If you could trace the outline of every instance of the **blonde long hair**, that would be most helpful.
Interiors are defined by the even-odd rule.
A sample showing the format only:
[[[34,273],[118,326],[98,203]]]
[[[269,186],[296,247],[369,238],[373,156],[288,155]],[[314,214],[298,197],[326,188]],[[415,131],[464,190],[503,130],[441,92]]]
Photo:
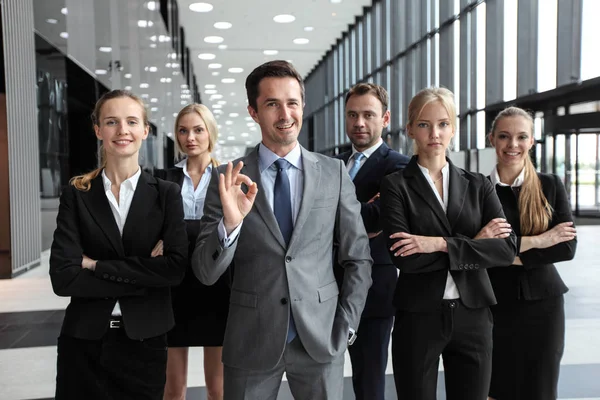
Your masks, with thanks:
[[[524,167],[524,179],[519,196],[518,202],[520,217],[520,226],[521,234],[525,236],[541,234],[547,230],[551,219],[553,211],[543,192],[541,183],[530,156],[525,158]],[[530,133],[533,138],[534,120],[530,114],[521,108],[512,106],[505,109],[497,115],[492,124],[490,135],[492,138],[496,133],[497,123],[504,118],[517,117],[525,118],[531,125]]]
[[[92,121],[94,126],[98,127],[100,123],[100,114],[105,103],[110,100],[118,98],[127,97],[139,103],[142,110],[143,122],[145,127],[149,126],[145,105],[142,99],[130,92],[125,90],[113,90],[106,93],[96,102],[94,110],[91,116]],[[91,172],[73,177],[69,182],[72,185],[77,189],[81,191],[89,191],[91,187],[91,181],[97,177],[106,166],[106,152],[102,144],[100,147],[100,166],[92,171]]]
[[[408,108],[408,120],[406,125],[407,131],[420,116],[425,107],[430,104],[437,101],[446,109],[454,132],[456,131],[456,121],[457,115],[453,92],[446,88],[440,87],[431,87],[420,90],[410,101]],[[418,148],[415,140],[413,144],[413,154],[418,155]]]
[[[175,162],[183,159],[186,155],[182,148],[177,134],[181,118],[185,115],[195,113],[202,119],[209,133],[209,144],[208,151],[210,154],[213,150],[218,138],[218,125],[211,111],[203,104],[192,103],[181,109],[176,118],[174,130],[175,134]],[[219,165],[218,161],[213,157],[211,155],[210,159],[213,166],[215,167]]]

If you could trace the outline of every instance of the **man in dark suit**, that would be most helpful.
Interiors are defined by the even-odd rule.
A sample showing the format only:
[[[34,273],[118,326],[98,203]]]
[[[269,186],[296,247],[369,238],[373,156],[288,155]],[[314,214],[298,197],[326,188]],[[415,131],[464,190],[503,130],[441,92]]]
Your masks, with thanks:
[[[343,160],[354,183],[357,197],[361,204],[361,215],[370,239],[371,255],[374,261],[372,272],[373,283],[369,291],[365,307],[361,318],[357,340],[349,349],[353,372],[353,387],[357,399],[384,400],[385,373],[388,357],[388,348],[395,311],[392,302],[397,276],[397,271],[390,258],[385,239],[380,233],[379,214],[379,191],[380,183],[384,176],[403,168],[410,161],[407,157],[389,148],[381,138],[383,129],[387,127],[390,121],[390,112],[388,108],[388,94],[383,87],[370,83],[359,83],[346,94],[345,106],[346,133],[352,144],[352,149],[336,157]],[[344,270],[338,267],[335,272],[339,280],[343,276]]]

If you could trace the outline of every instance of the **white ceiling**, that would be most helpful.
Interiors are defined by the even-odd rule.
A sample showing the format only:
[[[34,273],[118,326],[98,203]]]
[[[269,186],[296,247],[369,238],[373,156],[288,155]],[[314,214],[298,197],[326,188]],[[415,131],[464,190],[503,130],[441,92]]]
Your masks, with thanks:
[[[329,0],[307,0],[303,1],[275,0],[203,0],[213,6],[212,11],[201,13],[190,11],[189,5],[198,1],[188,0],[178,0],[181,25],[185,28],[186,43],[190,50],[196,76],[203,103],[213,106],[224,100],[221,114],[216,114],[220,127],[220,145],[225,148],[230,146],[245,147],[260,142],[260,129],[250,119],[246,110],[247,103],[244,85],[246,77],[255,67],[269,60],[282,59],[291,61],[302,76],[306,77],[324,55],[363,11],[363,7],[371,5],[371,0],[343,0],[339,3],[333,3]],[[226,49],[219,49],[219,45],[204,42],[206,36],[221,36]],[[288,23],[275,23],[273,17],[280,14],[288,14],[295,17],[295,21]],[[211,100],[211,94],[206,93],[205,85],[214,85],[221,98]],[[225,30],[214,28],[215,22],[229,22],[233,27]],[[197,55],[205,53],[215,54],[214,60],[200,60]],[[292,41],[297,38],[309,39],[309,43],[301,45]],[[263,50],[278,50],[277,55],[264,55]],[[242,73],[230,73],[228,68],[243,68]],[[236,83],[221,83],[222,78],[234,78]],[[207,66],[213,63],[221,64],[220,68],[212,69]],[[306,31],[304,27],[313,27],[312,31]]]

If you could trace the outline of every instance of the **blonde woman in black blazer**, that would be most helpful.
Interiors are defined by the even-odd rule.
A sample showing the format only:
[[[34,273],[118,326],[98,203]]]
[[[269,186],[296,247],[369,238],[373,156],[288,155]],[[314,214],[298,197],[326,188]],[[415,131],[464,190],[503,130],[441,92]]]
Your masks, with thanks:
[[[62,194],[50,260],[50,275],[54,291],[60,296],[71,296],[71,301],[66,311],[58,344],[56,399],[162,399],[167,358],[166,333],[173,325],[170,288],[182,280],[187,260],[187,238],[179,187],[175,184],[156,179],[140,169],[138,162],[139,149],[147,136],[149,127],[143,102],[129,92],[117,90],[105,94],[98,102],[92,117],[97,138],[102,141],[102,166],[90,173],[73,178]],[[157,255],[155,247],[160,240],[164,242],[161,255]]]
[[[518,254],[510,268],[493,268],[488,271],[498,302],[491,309],[494,317],[492,382],[489,395],[494,400],[556,400],[560,361],[563,354],[565,333],[564,294],[568,289],[560,277],[553,263],[573,259],[576,248],[576,232],[566,191],[560,179],[554,175],[537,173],[528,153],[534,144],[533,121],[532,116],[518,107],[509,107],[501,112],[494,120],[489,138],[496,150],[497,164],[490,176],[502,205],[508,221],[517,235]],[[492,221],[482,236],[489,238],[503,226],[501,221]]]
[[[504,217],[501,205],[490,182],[481,174],[467,172],[454,166],[446,157],[446,151],[455,132],[456,112],[452,92],[442,88],[427,88],[416,94],[409,104],[407,130],[408,136],[414,140],[416,153],[404,170],[389,175],[383,180],[381,192],[381,222],[391,250],[392,260],[400,270],[393,302],[397,309],[392,341],[392,355],[397,395],[401,399],[435,400],[440,355],[444,363],[447,400],[484,400],[488,393],[491,371],[492,333],[492,318],[488,307],[496,302],[486,269],[498,265],[510,265],[516,253],[515,235],[508,228],[500,238],[481,240],[473,239],[490,220]]]

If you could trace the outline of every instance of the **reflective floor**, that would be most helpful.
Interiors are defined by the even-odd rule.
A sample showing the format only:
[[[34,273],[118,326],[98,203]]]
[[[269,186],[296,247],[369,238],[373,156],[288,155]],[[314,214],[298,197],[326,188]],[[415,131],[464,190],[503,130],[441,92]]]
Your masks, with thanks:
[[[42,265],[12,280],[0,280],[0,400],[49,399],[53,397],[56,368],[56,341],[68,299],[56,297],[52,292],[48,276],[48,251],[42,255]],[[600,400],[600,290],[600,226],[579,226],[578,231],[579,244],[575,260],[559,264],[559,272],[571,290],[565,295],[566,303],[567,327],[565,352],[562,363],[559,387],[560,399]],[[188,393],[188,400],[205,399],[202,356],[202,349],[192,349],[188,380],[190,386]],[[345,367],[345,399],[353,399],[351,384],[351,366],[347,357]],[[391,362],[388,366],[387,399],[395,399]],[[445,399],[443,387],[443,371],[440,370],[440,378],[438,382],[438,399]],[[284,381],[279,398],[284,400],[293,399]]]

